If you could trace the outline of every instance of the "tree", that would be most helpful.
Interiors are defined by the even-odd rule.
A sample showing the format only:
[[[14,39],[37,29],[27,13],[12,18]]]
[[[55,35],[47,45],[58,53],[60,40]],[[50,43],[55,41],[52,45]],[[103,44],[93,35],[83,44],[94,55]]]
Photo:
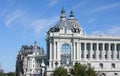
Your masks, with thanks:
[[[76,62],[74,66],[71,70],[72,71],[70,71],[73,76],[96,76],[96,71],[95,73],[94,68],[90,67],[85,66],[87,65],[83,65],[81,64]]]
[[[9,72],[7,73],[3,74],[6,76],[15,76],[15,72]]]
[[[64,69],[63,67],[60,67],[56,68],[53,72],[53,76],[68,76],[67,69]]]
[[[0,72],[0,76],[4,76],[4,73],[2,72]]]

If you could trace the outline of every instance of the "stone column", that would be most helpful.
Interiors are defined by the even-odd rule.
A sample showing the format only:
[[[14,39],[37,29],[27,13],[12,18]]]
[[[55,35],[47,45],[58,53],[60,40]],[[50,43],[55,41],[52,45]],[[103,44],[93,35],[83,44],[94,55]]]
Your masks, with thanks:
[[[58,66],[60,66],[60,62],[61,52],[60,46],[58,41],[57,43],[57,55],[56,55],[58,63]]]
[[[52,43],[50,41],[50,46],[49,51],[50,55],[49,56],[49,66],[51,69],[52,65],[51,67],[52,63],[52,55],[53,57],[52,53],[53,49],[52,51],[53,46],[52,48]]]
[[[96,43],[96,60],[99,60],[99,45],[100,44]]]
[[[77,43],[77,50],[76,48],[77,54],[77,60],[79,60],[80,52],[79,47],[79,43]]]
[[[115,42],[114,47],[113,58],[115,61],[117,58],[117,51],[116,44]]]
[[[118,59],[120,60],[120,49],[118,49],[119,53]]]
[[[111,60],[111,54],[110,43],[108,43],[108,60]]]
[[[102,47],[102,60],[105,60],[105,44],[103,42]]]
[[[55,67],[56,57],[56,42],[54,42],[53,47],[54,45],[53,50],[54,53],[53,54],[53,67]]]
[[[55,62],[56,58],[56,42],[54,42],[54,48],[53,46],[54,51],[53,49],[54,53],[54,58],[53,58]]]
[[[79,49],[78,47],[79,51],[79,60],[81,60],[81,53],[82,55],[81,48],[81,43],[79,43]]]
[[[75,63],[75,55],[76,57],[75,53],[76,55],[76,49],[75,51],[76,46],[75,48],[75,42],[73,42],[73,66]]]
[[[90,60],[94,59],[93,58],[93,43],[91,43],[90,46],[90,54],[89,52],[90,56]]]
[[[84,60],[86,60],[86,54],[87,50],[86,47],[86,43],[84,43]]]
[[[74,43],[74,61],[76,57],[76,56],[75,53],[76,55],[76,50],[75,41]]]

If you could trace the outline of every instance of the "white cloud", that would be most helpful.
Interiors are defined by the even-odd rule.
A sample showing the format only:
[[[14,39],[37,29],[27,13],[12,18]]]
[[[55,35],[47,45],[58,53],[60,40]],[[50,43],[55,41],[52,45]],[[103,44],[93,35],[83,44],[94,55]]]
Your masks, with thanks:
[[[89,0],[83,0],[79,2],[72,8],[72,9],[76,10],[81,7],[82,7],[89,2],[87,1]]]
[[[90,11],[91,13],[96,12],[97,12],[110,9],[116,7],[120,6],[120,3],[113,3],[115,4],[111,4],[98,7]]]
[[[89,23],[94,23],[96,20],[96,18],[92,18],[87,21]]]
[[[14,21],[18,18],[23,15],[23,12],[19,10],[18,10],[16,11],[15,11],[7,16],[7,18],[5,22],[6,26],[9,27],[13,21]]]
[[[107,35],[116,35],[120,36],[120,26],[114,26],[110,28],[109,28],[104,31],[102,31],[102,32],[98,30],[91,33],[94,35],[104,35],[102,34]]]
[[[25,34],[27,34],[28,31],[34,33],[34,35],[38,36],[39,35],[42,33],[46,33],[44,32],[48,31],[49,28],[56,23],[59,18],[58,16],[54,16],[50,18],[34,18],[32,17],[33,15],[30,16],[30,14],[28,17],[27,12],[19,10],[15,11],[7,15],[7,17],[5,21],[6,26],[9,27],[13,25],[17,22],[18,25],[17,26],[23,27],[21,28],[28,30],[23,32]]]
[[[109,34],[116,35],[120,35],[120,26],[113,26],[113,27],[107,30],[108,35]]]
[[[39,34],[44,31],[51,27],[53,24],[57,22],[58,18],[58,16],[55,17],[47,19],[41,19],[35,20],[31,22],[31,25],[33,29],[36,34]]]
[[[53,6],[59,3],[59,0],[50,0],[49,6]]]

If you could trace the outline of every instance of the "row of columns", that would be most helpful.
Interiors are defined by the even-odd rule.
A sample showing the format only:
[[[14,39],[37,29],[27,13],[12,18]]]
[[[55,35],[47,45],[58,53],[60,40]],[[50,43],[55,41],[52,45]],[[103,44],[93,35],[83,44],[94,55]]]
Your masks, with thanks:
[[[50,48],[49,53],[50,51],[49,55],[50,53],[49,58],[49,67],[52,68],[50,67],[55,67],[57,65],[55,65],[57,61],[58,67],[60,64],[60,57],[59,53],[60,55],[60,50],[59,45],[60,47],[59,42],[56,42],[52,43],[51,41],[50,46]]]
[[[117,45],[116,47],[117,44],[114,44],[114,49],[112,52],[111,48],[111,44],[107,43],[107,45],[108,50],[106,52],[105,47],[105,45],[106,43],[89,43],[90,45],[90,50],[86,50],[88,49],[87,46],[88,43],[83,43],[74,42],[72,46],[71,47],[71,58],[73,61],[88,60],[88,59],[91,60],[95,59],[96,60],[103,59],[101,60],[106,60],[107,57],[107,60],[111,60],[112,59],[116,60],[117,58],[117,55],[118,55],[119,59],[118,57],[119,60],[120,58],[120,53],[120,52],[117,51],[117,47],[116,49]],[[58,42],[54,42],[52,43],[51,41],[50,45],[50,49],[49,53],[50,51],[49,55],[50,53],[49,58],[49,66],[55,67],[55,63],[57,60],[59,66],[60,64],[60,56],[61,52],[60,43]],[[95,50],[93,50],[93,44],[96,44],[95,48],[97,49]],[[100,45],[100,44],[102,44],[101,48]],[[119,51],[120,51],[120,46],[119,47]],[[84,46],[81,45],[84,44]],[[83,47],[84,49],[84,50],[82,49]],[[103,50],[100,50],[101,49]],[[119,53],[119,54],[118,54],[117,53]]]
[[[73,60],[79,60],[83,59],[84,60],[89,59],[93,60],[92,59],[100,60],[99,59],[105,60],[107,57],[107,60],[112,60],[110,59],[116,60],[117,58],[120,59],[120,51],[119,53],[120,49],[120,43],[118,47],[116,46],[118,44],[114,44],[113,48],[115,49],[113,50],[111,50],[111,45],[110,44],[106,44],[108,45],[107,49],[108,48],[107,52],[105,49],[105,44],[107,43],[102,43],[102,47],[100,47],[99,43],[94,43],[96,44],[96,48],[95,46],[96,50],[93,50],[93,43],[90,43],[89,42],[90,46],[90,50],[88,52],[87,48],[88,50],[87,45],[89,43],[84,43],[80,43],[74,42],[73,45]],[[83,44],[84,44],[84,46],[80,46]],[[81,49],[84,48],[84,50]],[[93,56],[94,54],[94,58]],[[118,48],[118,51],[117,49]],[[101,49],[103,50],[100,50]],[[87,57],[88,56],[90,57]]]

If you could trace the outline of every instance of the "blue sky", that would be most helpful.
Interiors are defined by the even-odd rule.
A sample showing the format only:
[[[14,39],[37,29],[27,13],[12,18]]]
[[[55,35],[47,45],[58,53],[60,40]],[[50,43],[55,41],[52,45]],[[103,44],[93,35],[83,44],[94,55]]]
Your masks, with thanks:
[[[63,6],[65,9],[67,18],[69,18],[69,13],[72,9],[74,12],[75,18],[79,21],[84,32],[85,31],[87,34],[100,33],[116,35],[120,35],[120,0],[0,0],[0,63],[5,72],[15,71],[15,63],[18,52],[23,44],[31,45],[35,41],[37,41],[38,45],[44,47],[45,51],[46,50],[46,46],[45,41],[46,33],[50,27],[55,25],[59,20],[60,12]]]

